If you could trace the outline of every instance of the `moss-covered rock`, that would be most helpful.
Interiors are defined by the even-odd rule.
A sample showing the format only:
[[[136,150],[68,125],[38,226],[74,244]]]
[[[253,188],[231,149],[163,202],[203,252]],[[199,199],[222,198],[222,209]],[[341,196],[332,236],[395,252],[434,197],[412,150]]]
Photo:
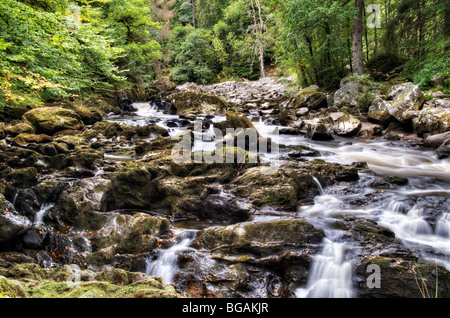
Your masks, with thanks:
[[[413,120],[413,126],[416,132],[421,133],[426,133],[437,134],[446,132],[450,130],[450,109],[442,107],[424,107],[419,113],[417,118]]]
[[[279,169],[272,167],[261,166],[247,169],[244,174],[234,180],[230,185],[231,191],[234,195],[250,202],[256,207],[260,208],[265,207],[271,207],[279,210],[292,211],[296,211],[297,207],[298,181],[296,172],[292,169]]]
[[[289,107],[297,110],[305,107],[311,110],[316,110],[322,108],[327,107],[326,94],[320,90],[319,86],[314,85],[301,90],[295,94],[293,98],[290,102]]]
[[[390,103],[389,101],[386,101],[380,97],[377,97],[372,103],[369,107],[368,114],[368,119],[372,122],[385,126],[387,126],[393,119],[392,115],[389,113]]]
[[[362,127],[362,123],[359,119],[352,115],[347,113],[333,113],[338,116],[333,117],[332,114],[329,115],[332,116],[333,123],[332,128],[335,134],[339,135],[337,136],[352,137],[358,135]]]
[[[11,136],[14,137],[18,135],[23,133],[30,134],[34,134],[35,132],[33,127],[30,124],[21,122],[14,125],[12,125],[6,126],[4,130]]]
[[[228,104],[224,100],[217,96],[194,92],[182,92],[171,95],[172,103],[170,109],[171,113],[186,116],[190,115],[209,114],[224,114],[228,107]]]
[[[44,134],[40,134],[38,135],[26,133],[24,133],[17,135],[13,140],[14,144],[20,146],[25,146],[29,144],[36,144],[47,143],[52,141],[52,138],[49,136]]]
[[[450,296],[450,286],[449,282],[450,274],[445,268],[433,264],[423,263],[414,258],[405,259],[397,257],[391,257],[387,255],[369,257],[363,261],[361,265],[356,268],[355,273],[359,279],[358,283],[357,293],[359,297],[368,298],[434,298],[436,295],[440,298],[446,298]],[[380,288],[369,288],[367,285],[367,278],[370,273],[374,273],[372,268],[368,271],[370,265],[379,267],[380,279]],[[436,293],[436,286],[439,287]]]
[[[5,181],[6,180],[16,187],[29,187],[37,184],[38,180],[38,172],[36,168],[32,167],[28,167],[26,168],[19,169],[11,172],[5,177]]]
[[[425,101],[425,96],[418,86],[411,83],[404,83],[392,86],[388,95],[388,100],[391,100],[392,102],[388,104],[389,112],[392,116],[400,122],[405,123],[411,120],[416,117],[417,113],[422,107]]]
[[[330,132],[329,128],[327,126],[323,121],[322,119],[316,118],[317,119],[310,120],[306,122],[306,137],[310,138],[312,140],[316,140],[327,141],[332,140],[334,139]]]
[[[243,253],[254,253],[260,255],[265,255],[282,252],[287,249],[306,247],[310,244],[316,244],[321,242],[324,236],[324,232],[303,220],[283,219],[285,220],[278,220],[251,222],[220,228],[216,227],[207,229],[200,234],[196,240],[196,244],[202,247],[222,253],[240,254]]]
[[[71,110],[60,107],[43,107],[34,109],[28,112],[23,115],[23,119],[32,125],[37,132],[52,135],[56,132],[68,129],[80,130],[80,129],[85,128],[80,116],[75,112]]]

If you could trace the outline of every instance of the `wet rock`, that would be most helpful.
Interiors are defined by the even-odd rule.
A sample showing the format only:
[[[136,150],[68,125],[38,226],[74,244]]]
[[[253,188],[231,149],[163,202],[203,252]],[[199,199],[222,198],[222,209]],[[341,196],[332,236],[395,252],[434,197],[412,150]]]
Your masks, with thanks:
[[[97,260],[92,264],[97,264],[103,257],[107,264],[108,260],[102,256],[102,252],[109,250],[114,253],[131,254],[138,254],[152,251],[157,245],[157,238],[165,235],[169,233],[170,221],[165,218],[151,216],[147,214],[135,212],[131,214],[112,212],[114,213],[103,213],[103,222],[99,230],[95,232],[91,240],[93,252],[92,256],[96,255]],[[94,257],[88,256],[87,258],[93,261]]]
[[[299,110],[303,108],[307,108],[309,110],[316,110],[322,108],[327,107],[326,94],[320,91],[319,86],[314,85],[307,88],[303,89],[296,93],[294,98],[290,101],[289,108],[294,108],[295,110]]]
[[[255,127],[251,121],[242,113],[230,111],[226,113],[226,118],[229,128],[235,128],[233,129],[241,128],[246,129],[248,128],[255,129]]]
[[[71,110],[59,107],[44,107],[34,109],[24,114],[23,118],[32,125],[37,132],[45,134],[52,135],[56,132],[68,129],[79,130],[85,127],[81,119],[81,118],[78,114]]]
[[[243,223],[222,228],[209,228],[200,234],[196,241],[201,247],[224,254],[231,254],[254,253],[258,255],[266,255],[278,253],[290,249],[302,248],[311,244],[316,244],[321,242],[324,236],[324,232],[303,220],[286,220],[280,220],[264,221]]]
[[[156,184],[151,182],[157,176],[157,172],[145,166],[134,166],[136,167],[131,167],[125,171],[114,173],[111,185],[107,188],[101,204],[101,211],[108,211],[131,208],[138,208],[145,209],[147,208],[161,197],[157,189]]]
[[[18,135],[23,133],[30,134],[35,134],[35,132],[32,126],[26,123],[16,123],[18,124],[7,126],[4,128],[5,132],[11,136],[14,137]]]
[[[341,88],[335,92],[334,97],[334,105],[338,107],[342,106],[357,107],[359,106],[359,101],[360,95],[368,91],[369,87],[359,80],[352,80],[354,81],[343,82]]]
[[[0,139],[4,139],[6,136],[5,128],[5,124],[2,122],[0,122]]]
[[[434,297],[436,294],[436,283],[438,280],[438,288],[437,293],[438,297],[449,297],[450,293],[450,287],[449,282],[450,274],[444,267],[419,262],[416,258],[405,259],[400,257],[392,257],[388,255],[380,255],[378,256],[370,257],[365,260],[356,268],[355,273],[359,278],[357,281],[358,285],[357,292],[358,296],[362,298],[421,298]],[[369,271],[369,266],[376,266],[380,269],[381,281],[380,288],[368,288],[367,281],[368,273],[373,273],[373,267]],[[427,294],[424,285],[428,291]]]
[[[435,151],[435,152],[439,159],[444,159],[450,157],[450,140],[446,140],[445,142],[438,147]]]
[[[388,95],[388,100],[392,101],[388,106],[390,114],[401,123],[405,123],[411,120],[417,116],[417,112],[421,109],[425,101],[425,97],[424,93],[420,90],[418,86],[411,83],[402,83],[392,87]]]
[[[307,129],[306,132],[306,137],[312,139],[310,140],[325,141],[333,140],[334,139],[325,123],[320,119],[312,119],[314,120],[307,121],[306,124]]]
[[[25,146],[29,144],[34,144],[47,143],[52,141],[52,139],[50,136],[43,134],[36,135],[34,134],[23,133],[18,135],[13,139],[14,144],[15,144],[19,146]]]
[[[382,125],[386,127],[393,119],[393,116],[389,113],[390,105],[391,107],[390,102],[385,100],[380,97],[377,97],[372,103],[369,107],[368,114],[369,121]]]
[[[219,194],[212,194],[204,198],[197,196],[189,196],[181,198],[176,204],[175,210],[172,215],[176,218],[183,218],[203,220],[212,220],[218,222],[233,223],[247,221],[252,215],[250,207],[232,196],[227,196]]]
[[[358,135],[362,127],[362,123],[359,119],[352,115],[347,113],[331,113],[330,116],[333,122],[332,128],[337,135],[339,136],[352,137]]]
[[[93,212],[99,211],[101,207],[101,202],[107,188],[110,184],[110,180],[100,179],[87,179],[71,183],[71,186],[63,191],[58,196],[54,210],[55,212],[50,215],[54,220],[61,220],[70,225],[77,225],[82,228],[87,229],[97,229],[101,221],[101,217]]]
[[[352,222],[350,231],[355,239],[364,243],[377,244],[379,243],[384,244],[392,244],[395,239],[395,234],[390,230],[384,227],[380,226],[375,222],[371,220],[357,220],[359,221]]]
[[[279,169],[272,167],[267,167],[264,166],[247,169],[243,175],[235,179],[230,186],[232,193],[236,196],[250,201],[255,206],[259,208],[267,206],[280,210],[291,211],[296,211],[297,207],[297,200],[298,184],[297,175],[295,171],[291,169]]]
[[[11,203],[4,198],[3,194],[0,194],[0,242],[4,243],[22,234],[29,229],[32,224],[30,220],[27,218],[18,214]]]
[[[413,126],[416,132],[421,133],[426,133],[437,134],[447,132],[450,128],[450,108],[438,107],[424,107],[420,112],[417,117],[413,122]]]
[[[38,172],[36,168],[32,167],[27,167],[29,168],[24,168],[13,171],[8,174],[5,178],[5,179],[9,182],[14,186],[23,188],[30,187],[37,184],[38,182]]]
[[[227,110],[228,106],[224,100],[217,96],[194,92],[180,92],[182,93],[177,93],[171,96],[172,102],[170,109],[172,114],[184,115],[185,116],[189,115],[212,114],[218,114],[223,113]]]

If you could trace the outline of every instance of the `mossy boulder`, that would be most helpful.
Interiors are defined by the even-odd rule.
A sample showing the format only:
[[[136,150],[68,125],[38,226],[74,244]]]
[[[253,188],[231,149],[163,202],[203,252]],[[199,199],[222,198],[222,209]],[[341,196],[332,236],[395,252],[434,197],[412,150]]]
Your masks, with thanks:
[[[393,120],[393,116],[389,113],[390,103],[390,102],[385,100],[380,97],[377,97],[372,103],[369,107],[368,114],[368,118],[371,122],[385,126],[386,126]]]
[[[239,128],[246,129],[248,128],[255,129],[255,127],[251,121],[242,113],[232,111],[228,111],[226,114],[226,118],[227,122],[229,128],[237,129]]]
[[[45,134],[52,135],[56,132],[68,129],[79,130],[84,128],[84,125],[80,116],[75,112],[71,110],[60,107],[43,107],[34,109],[28,112],[23,115],[23,119],[32,125],[35,130],[39,133],[43,133]]]
[[[329,117],[332,117],[332,128],[335,134],[339,136],[350,137],[356,136],[361,131],[362,125],[361,121],[353,115],[346,113],[331,113]]]
[[[217,227],[207,229],[200,233],[195,243],[204,248],[225,254],[229,253],[232,254],[253,253],[259,255],[267,255],[281,252],[290,249],[301,248],[313,244],[317,244],[321,242],[324,236],[323,230],[318,229],[309,223],[303,220],[284,219],[280,220],[263,221],[243,223],[236,225],[221,228]]]
[[[413,126],[416,132],[421,133],[426,133],[437,134],[446,132],[450,130],[450,108],[438,107],[424,107],[413,121]]]
[[[296,211],[297,207],[298,181],[296,172],[292,169],[280,169],[273,167],[262,166],[247,169],[244,174],[235,179],[230,185],[231,191],[234,195],[250,202],[256,207],[260,208],[265,207],[271,207],[279,210],[292,211]]]
[[[417,116],[417,112],[421,109],[426,99],[424,94],[417,85],[415,85],[412,83],[401,83],[403,84],[394,85],[390,90],[388,95],[388,99],[392,102],[388,104],[389,112],[392,116],[400,122],[405,123],[412,120],[413,118]]]
[[[25,298],[26,296],[25,290],[23,288],[19,283],[13,280],[8,279],[2,276],[0,276],[0,298]]]
[[[33,134],[35,133],[34,129],[30,124],[21,122],[16,124],[7,126],[5,128],[6,133],[11,136],[14,137],[20,134],[24,133],[29,134]]]
[[[359,100],[362,94],[366,93],[369,89],[369,86],[364,81],[357,79],[353,80],[343,79],[342,84],[340,89],[335,92],[334,97],[334,106],[340,107],[344,105],[350,107],[359,107]]]
[[[297,92],[293,98],[290,102],[289,107],[298,110],[302,108],[307,108],[310,110],[317,110],[328,106],[325,93],[321,91],[319,87],[315,85],[308,87]]]
[[[38,182],[38,172],[36,168],[34,167],[26,167],[28,168],[23,168],[15,170],[6,175],[5,180],[11,183],[13,186],[22,188],[29,187],[30,187],[37,184]]]
[[[49,136],[44,134],[38,134],[38,135],[26,133],[22,133],[18,135],[13,139],[14,144],[20,146],[25,146],[31,144],[37,144],[48,143],[52,141],[52,137]]]
[[[450,272],[443,267],[431,264],[420,262],[414,257],[405,258],[395,257],[388,255],[371,256],[366,259],[356,268],[355,273],[357,280],[357,293],[359,297],[366,298],[433,298],[437,295],[440,298],[446,298],[450,296]],[[369,288],[367,285],[367,278],[373,271],[373,265],[380,269],[380,288]],[[438,289],[436,292],[436,285]]]
[[[330,132],[330,128],[326,125],[322,119],[316,118],[317,119],[310,120],[306,122],[306,137],[312,140],[325,141],[333,140],[334,139]]]
[[[149,167],[137,164],[132,164],[126,169],[113,174],[111,181],[111,185],[108,187],[102,200],[101,207],[101,211],[108,211],[131,208],[146,209],[153,203],[159,200],[161,196],[158,192],[156,184],[151,181],[156,178],[157,172]]]
[[[171,95],[171,103],[170,110],[172,114],[184,115],[184,116],[204,114],[214,115],[215,114],[222,114],[226,112],[228,105],[224,100],[217,96],[194,92],[182,92]]]

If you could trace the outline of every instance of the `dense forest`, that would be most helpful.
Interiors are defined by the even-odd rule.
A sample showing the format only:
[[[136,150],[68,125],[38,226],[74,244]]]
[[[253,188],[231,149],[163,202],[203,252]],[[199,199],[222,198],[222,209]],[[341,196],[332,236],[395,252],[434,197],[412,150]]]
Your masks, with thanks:
[[[450,0],[386,0],[370,1],[354,0],[124,0],[78,1],[56,0],[5,0],[0,2],[0,109],[11,107],[39,106],[68,97],[106,96],[134,86],[144,86],[157,78],[166,77],[177,83],[194,82],[202,84],[244,79],[253,80],[266,76],[281,76],[293,79],[300,87],[315,84],[324,89],[335,89],[343,77],[351,73],[368,73],[378,80],[398,79],[412,81],[427,89],[432,79],[450,73]]]

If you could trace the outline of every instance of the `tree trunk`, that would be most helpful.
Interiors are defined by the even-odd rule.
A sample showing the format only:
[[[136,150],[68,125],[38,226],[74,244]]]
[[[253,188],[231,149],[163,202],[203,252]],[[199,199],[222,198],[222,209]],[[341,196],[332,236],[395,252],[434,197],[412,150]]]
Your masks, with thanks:
[[[195,12],[195,0],[191,0],[192,8],[192,19],[194,29],[196,27]]]
[[[364,72],[363,53],[363,1],[362,0],[354,0],[354,7],[358,9],[358,15],[353,19],[352,36],[352,44],[353,66],[353,72],[359,75],[363,75]]]
[[[264,25],[262,17],[261,9],[261,5],[259,0],[256,0],[256,5],[257,3],[259,17],[260,25],[259,31],[260,43],[259,49],[260,57],[261,76],[264,78],[266,77],[265,71],[264,58],[264,48],[263,33]]]

